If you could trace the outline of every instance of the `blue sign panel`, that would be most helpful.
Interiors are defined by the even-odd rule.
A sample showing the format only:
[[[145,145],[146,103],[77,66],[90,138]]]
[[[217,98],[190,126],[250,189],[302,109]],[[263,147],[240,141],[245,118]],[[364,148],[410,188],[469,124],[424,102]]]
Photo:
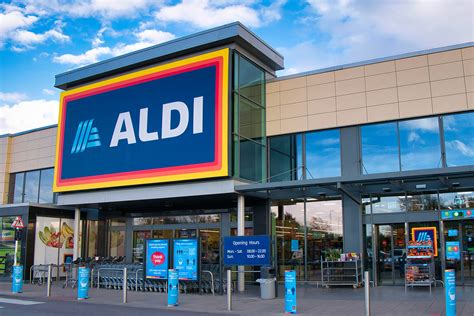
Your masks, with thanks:
[[[446,259],[451,260],[460,260],[460,242],[458,241],[446,241]]]
[[[228,48],[120,76],[61,93],[54,188],[55,192],[128,185],[176,181],[228,175],[227,151],[228,55]]]
[[[168,296],[167,303],[168,301],[168,306],[177,306],[178,304],[179,292],[179,286],[178,273],[177,271],[173,269],[169,269],[168,274]]]
[[[224,265],[232,266],[233,265],[247,266],[270,265],[270,237],[266,235],[259,235],[255,236],[246,236],[224,237]]]
[[[150,240],[146,240],[146,255],[145,278],[166,279],[167,277],[169,261],[168,259],[169,255],[169,241],[166,239],[154,239]]]
[[[453,219],[474,218],[474,214],[473,210],[465,210],[459,209],[461,210],[445,210],[441,211],[441,215],[442,219],[446,220]]]
[[[15,266],[13,266],[12,279],[12,293],[22,293],[23,279],[23,266],[19,265]]]
[[[299,249],[299,244],[298,240],[291,240],[291,250],[292,252],[300,250]]]
[[[198,276],[197,274],[198,268],[198,244],[197,239],[175,239],[173,247],[173,267],[178,273],[179,280],[197,280]]]
[[[455,271],[453,270],[445,270],[445,300],[446,312],[446,316],[456,316],[456,290],[455,275]]]
[[[448,232],[448,236],[451,237],[457,237],[458,235],[458,230],[456,229],[449,229]]]
[[[297,302],[296,299],[296,271],[294,270],[288,270],[290,271],[285,271],[285,313],[297,314],[296,313]]]
[[[78,292],[77,292],[79,301],[80,300],[89,298],[88,297],[89,286],[90,274],[90,269],[85,267],[79,267],[78,272],[78,282],[77,286]]]

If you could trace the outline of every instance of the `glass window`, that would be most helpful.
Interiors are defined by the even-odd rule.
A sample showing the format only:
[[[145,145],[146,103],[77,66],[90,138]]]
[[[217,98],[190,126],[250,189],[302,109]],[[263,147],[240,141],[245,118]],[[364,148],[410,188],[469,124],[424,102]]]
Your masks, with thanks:
[[[265,135],[265,131],[262,129],[266,127],[264,123],[265,118],[264,116],[265,114],[264,109],[252,102],[248,101],[241,97],[239,100],[240,117],[239,128],[239,135],[246,138],[251,139],[257,142],[263,143],[263,136]]]
[[[114,231],[110,231],[110,244],[109,255],[112,256],[124,256],[125,254],[125,231],[121,230],[122,231],[118,231],[112,230]]]
[[[25,179],[24,198],[24,202],[27,202],[38,203],[39,185],[40,176],[40,172],[41,171],[38,170],[34,171],[30,171],[26,173]]]
[[[253,141],[241,138],[240,143],[240,177],[246,179],[254,181],[260,181],[266,177],[264,177],[265,155],[265,147],[262,145]]]
[[[52,189],[53,187],[54,168],[49,168],[51,169],[47,169],[41,170],[40,188],[39,199],[39,203],[54,203],[53,198],[54,198]]]
[[[340,146],[340,133],[338,128],[334,130],[330,130],[310,133],[306,133],[306,154],[307,174],[307,178],[312,178],[335,177],[341,175]]]
[[[144,249],[145,241],[146,239],[150,239],[152,235],[150,231],[134,231],[133,234],[133,244],[132,261],[133,263],[142,262],[143,262]]]
[[[25,174],[23,173],[18,173],[14,175],[13,174],[14,180],[14,182],[13,189],[14,187],[12,203],[22,203],[23,201],[23,194],[24,180]]]
[[[405,196],[393,196],[391,197],[380,197],[378,203],[377,201],[373,199],[372,207],[372,211],[374,214],[383,213],[405,212],[406,211],[405,200]]]
[[[239,71],[238,75],[239,81],[240,94],[260,105],[264,105],[263,101],[264,77],[264,73],[262,70],[251,63],[246,59],[241,57],[239,60]]]
[[[443,119],[447,166],[455,166],[474,165],[474,112],[467,113],[445,116]]]
[[[301,179],[302,171],[302,134],[296,135],[284,135],[272,137],[269,139],[270,153],[269,162],[270,160],[270,181],[274,182],[279,181],[285,181]]]
[[[265,113],[265,101],[264,97],[265,75],[264,71],[252,63],[236,53],[234,56],[234,79],[233,112],[234,167],[233,172],[234,176],[240,178],[258,182],[263,181],[266,177],[266,148]]]
[[[413,170],[434,168],[438,168],[442,167],[438,118],[434,117],[432,118],[428,118],[413,120],[403,121],[399,123],[400,133],[400,149],[402,170]]]
[[[385,123],[363,126],[361,127],[362,149],[363,173],[368,174],[399,171],[399,161],[397,127],[397,123]]]
[[[460,192],[440,193],[439,196],[440,209],[455,209],[470,208],[474,208],[474,192],[468,191],[466,192]]]
[[[411,195],[407,196],[407,206],[409,211],[428,211],[437,210],[439,209],[438,202],[438,198],[437,194],[422,194],[420,195]]]

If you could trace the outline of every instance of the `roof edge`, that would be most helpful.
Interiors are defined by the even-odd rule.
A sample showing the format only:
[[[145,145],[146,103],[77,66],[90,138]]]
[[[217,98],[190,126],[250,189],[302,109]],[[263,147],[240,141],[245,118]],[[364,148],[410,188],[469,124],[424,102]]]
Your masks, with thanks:
[[[344,69],[373,64],[383,62],[406,58],[414,57],[422,55],[430,54],[452,50],[457,49],[465,48],[474,46],[474,42],[466,42],[464,43],[456,44],[452,45],[429,49],[394,55],[378,58],[370,59],[362,61],[350,63],[318,69],[283,76],[274,78],[267,80],[267,82],[273,82],[283,80],[290,79],[302,76],[305,76]]]

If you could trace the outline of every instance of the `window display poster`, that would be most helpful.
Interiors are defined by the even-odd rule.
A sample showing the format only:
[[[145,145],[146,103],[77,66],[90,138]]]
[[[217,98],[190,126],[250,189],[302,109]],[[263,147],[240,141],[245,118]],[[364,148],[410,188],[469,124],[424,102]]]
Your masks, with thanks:
[[[291,239],[291,250],[292,252],[300,250],[299,249],[299,245],[298,240],[293,239],[292,241]]]
[[[179,280],[197,280],[198,260],[198,244],[197,239],[174,239],[173,244],[173,268],[178,271],[178,276]]]
[[[146,265],[145,269],[146,273],[146,278],[155,279],[167,279],[168,268],[169,246],[169,241],[166,239],[150,239],[146,241]]]
[[[459,241],[446,241],[446,259],[451,260],[460,260],[460,245]]]
[[[435,227],[412,227],[412,239],[413,241],[422,242],[431,241],[433,245],[434,256],[436,257],[438,256],[437,235],[437,228]]]
[[[34,251],[34,265],[45,264],[56,264],[60,265],[65,263],[66,258],[73,255],[74,243],[74,220],[72,219],[44,217],[38,216],[36,222],[35,244]],[[53,269],[53,277],[59,272],[59,276],[65,276],[63,269]]]

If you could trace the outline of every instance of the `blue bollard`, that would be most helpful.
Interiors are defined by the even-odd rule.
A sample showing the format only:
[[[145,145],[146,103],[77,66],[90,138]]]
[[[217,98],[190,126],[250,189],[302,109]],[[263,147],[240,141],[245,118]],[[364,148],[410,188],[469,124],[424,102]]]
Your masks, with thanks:
[[[296,271],[294,270],[288,270],[290,271],[285,271],[285,313],[297,314],[296,313],[296,308],[297,304],[296,297]]]
[[[173,269],[169,269],[168,272],[168,306],[178,306],[179,288],[178,274],[177,270]]]
[[[78,293],[77,291],[78,299],[79,300],[87,299],[89,298],[88,294],[90,283],[89,285],[90,275],[90,268],[83,267],[79,267],[78,270],[78,280],[77,285]]]
[[[19,265],[15,266],[13,266],[12,281],[12,293],[22,293],[23,279],[23,266]]]
[[[456,316],[456,289],[455,274],[455,270],[451,269],[447,269],[446,271],[445,269],[445,298],[446,312],[446,316]]]

